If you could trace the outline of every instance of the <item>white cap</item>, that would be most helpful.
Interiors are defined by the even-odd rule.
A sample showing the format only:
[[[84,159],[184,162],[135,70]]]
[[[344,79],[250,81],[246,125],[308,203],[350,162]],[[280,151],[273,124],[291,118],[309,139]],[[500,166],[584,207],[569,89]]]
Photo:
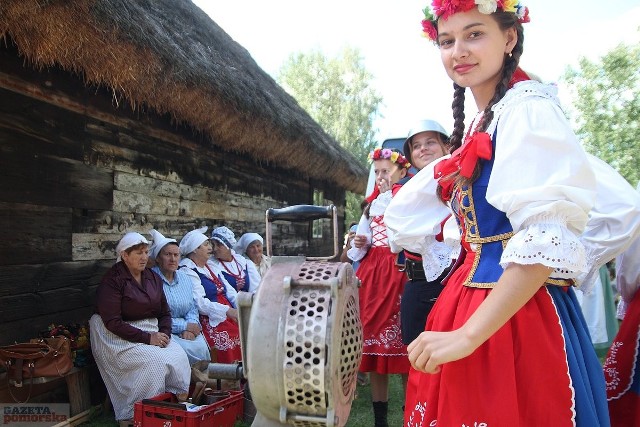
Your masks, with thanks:
[[[155,229],[151,229],[150,232],[153,241],[153,245],[150,249],[150,256],[155,259],[161,251],[163,247],[170,243],[177,243],[176,239],[167,238]]]
[[[121,260],[121,253],[126,250],[130,248],[139,244],[143,244],[150,245],[147,239],[139,233],[135,232],[128,232],[121,238],[116,247],[117,260],[115,261],[117,262]]]
[[[252,242],[258,241],[262,244],[264,244],[263,238],[257,233],[244,233],[238,241],[234,248],[236,252],[242,254],[246,253],[247,248]]]
[[[208,237],[204,234],[209,227],[205,226],[191,231],[190,231],[181,239],[179,247],[180,249],[180,253],[182,256],[186,256],[192,252],[200,246],[204,242],[208,240]]]

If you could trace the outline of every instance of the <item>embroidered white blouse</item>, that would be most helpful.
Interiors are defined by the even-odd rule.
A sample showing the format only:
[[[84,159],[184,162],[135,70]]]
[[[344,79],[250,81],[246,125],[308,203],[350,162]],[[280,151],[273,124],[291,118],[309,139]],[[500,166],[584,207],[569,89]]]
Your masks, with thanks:
[[[347,256],[354,262],[360,261],[365,256],[372,244],[379,246],[387,246],[388,244],[386,225],[386,216],[380,223],[378,220],[374,221],[375,217],[384,216],[387,208],[393,196],[392,189],[378,195],[371,203],[369,214],[369,218],[362,215],[356,230],[356,235],[364,235],[368,238],[366,245],[360,248],[356,248],[352,238],[351,245],[347,252]],[[379,237],[373,239],[374,232]]]
[[[237,253],[232,249],[230,250],[235,261],[224,263],[231,273],[238,274],[238,264],[240,267],[240,274],[243,278],[248,272],[249,280],[249,289],[242,289],[242,291],[254,293],[253,292],[257,291],[261,281],[261,277],[254,263]],[[221,276],[223,271],[227,271],[223,266],[223,262],[212,256],[209,259],[209,264],[216,273]]]
[[[210,325],[215,327],[226,319],[229,306],[218,302],[213,302],[207,298],[199,276],[193,269],[194,268],[211,279],[211,275],[208,269],[204,267],[198,267],[190,258],[183,258],[179,264],[187,267],[179,270],[184,271],[191,280],[193,295],[199,313],[208,316]],[[224,278],[221,274],[216,274],[225,286],[227,298],[231,304],[236,305],[237,292]],[[209,267],[215,274],[215,271],[209,263]]]
[[[588,164],[586,155],[559,106],[555,87],[532,81],[518,83],[493,107],[494,117],[486,132],[491,135],[497,131],[494,167],[487,187],[487,202],[507,215],[515,234],[506,245],[500,263],[504,267],[511,263],[528,264],[540,263],[555,269],[552,277],[573,278],[588,270],[584,245],[577,239],[588,221],[588,213],[595,201],[596,183],[594,173]],[[434,162],[415,176],[397,193],[387,210],[385,220],[391,232],[391,243],[395,246],[421,252],[426,271],[436,278],[442,265],[429,265],[425,262],[435,244],[435,235],[440,232],[440,224],[450,212],[436,196],[437,183],[433,176]]]
[[[626,249],[640,232],[640,196],[617,172],[604,162],[584,152],[559,106],[555,87],[532,81],[517,83],[494,108],[494,117],[487,131],[491,135],[497,130],[495,161],[487,191],[487,199],[490,204],[507,214],[515,233],[506,246],[500,263],[504,267],[510,263],[540,263],[554,268],[553,277],[575,278],[578,283],[592,284],[591,276],[605,263]],[[438,183],[433,177],[434,162],[415,176],[397,193],[386,212],[386,220],[392,249],[404,248],[422,253],[425,260],[429,259],[429,253],[440,252],[434,237],[439,231],[439,223],[449,211],[434,193]],[[424,266],[433,278],[439,276],[441,265],[432,261]],[[454,239],[445,226],[445,242],[451,244]],[[545,254],[544,258],[537,258],[538,253]],[[558,260],[550,263],[549,258]]]
[[[586,227],[580,238],[586,249],[587,262],[590,267],[588,273],[577,277],[582,292],[589,293],[595,282],[600,267],[628,249],[632,242],[640,236],[640,195],[621,175],[605,162],[587,153],[589,163],[597,178],[597,192],[595,205],[589,213],[589,219]]]

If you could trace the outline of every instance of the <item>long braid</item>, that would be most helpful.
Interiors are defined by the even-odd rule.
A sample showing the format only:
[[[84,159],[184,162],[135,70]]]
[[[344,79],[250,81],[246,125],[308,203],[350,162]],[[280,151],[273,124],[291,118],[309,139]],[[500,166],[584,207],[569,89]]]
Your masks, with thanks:
[[[483,132],[487,129],[493,118],[493,114],[492,107],[503,98],[509,88],[509,84],[518,65],[523,51],[523,46],[524,36],[521,25],[516,26],[518,34],[518,40],[511,53],[513,55],[505,57],[505,62],[502,73],[502,78],[498,83],[493,97],[484,110],[482,119],[478,126],[478,131]]]
[[[454,127],[450,139],[450,152],[452,152],[462,145],[464,133],[464,123],[465,115],[464,111],[465,95],[465,88],[454,83],[454,98],[452,103],[452,107],[454,122]]]
[[[515,26],[518,36],[518,40],[511,53],[511,56],[506,56],[502,72],[502,77],[496,86],[494,95],[485,108],[480,122],[477,127],[477,132],[485,132],[493,119],[494,114],[492,107],[503,98],[509,87],[510,82],[519,63],[519,60],[523,52],[523,48],[524,36],[521,24],[517,23]],[[467,178],[459,176],[455,179],[461,185],[470,185],[479,177],[481,169],[480,162],[477,162],[471,177]]]
[[[465,93],[465,88],[454,83],[454,98],[452,104],[452,108],[454,120],[454,127],[449,140],[450,154],[462,145],[465,127],[464,122],[465,115],[464,111]],[[442,187],[438,186],[436,190],[437,196],[443,201]],[[456,179],[456,173],[448,177],[444,179]]]

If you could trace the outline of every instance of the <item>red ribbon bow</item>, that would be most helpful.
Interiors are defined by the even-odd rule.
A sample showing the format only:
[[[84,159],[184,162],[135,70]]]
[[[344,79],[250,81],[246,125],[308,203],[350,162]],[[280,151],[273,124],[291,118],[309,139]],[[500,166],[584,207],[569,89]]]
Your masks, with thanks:
[[[461,175],[467,178],[471,178],[479,157],[490,161],[492,154],[492,144],[491,137],[488,133],[482,132],[477,132],[465,143],[460,154],[460,162],[459,167]]]
[[[479,157],[488,161],[492,156],[492,143],[491,136],[487,133],[483,132],[479,132],[468,138],[465,144],[453,152],[450,158],[439,162],[434,168],[434,178],[439,180],[439,184],[442,188],[442,196],[445,201],[449,201],[453,190],[454,179],[446,178],[457,171],[464,177],[471,178]]]
[[[434,178],[438,180],[438,183],[442,189],[441,196],[445,202],[450,200],[452,194],[454,182],[455,180],[449,175],[451,175],[459,170],[460,154],[462,147],[460,147],[454,151],[449,159],[441,160],[434,168]]]

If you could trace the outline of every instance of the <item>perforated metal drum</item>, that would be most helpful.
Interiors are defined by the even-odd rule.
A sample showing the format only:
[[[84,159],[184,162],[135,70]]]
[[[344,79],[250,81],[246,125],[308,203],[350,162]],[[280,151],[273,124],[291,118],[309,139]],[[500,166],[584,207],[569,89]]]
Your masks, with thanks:
[[[344,426],[347,420],[356,385],[356,377],[361,358],[362,346],[362,335],[357,294],[357,280],[350,265],[339,263],[304,261],[304,262],[275,264],[265,276],[253,300],[246,340],[245,374],[258,412],[268,418],[282,424],[310,427],[321,426]]]
[[[257,292],[252,298],[245,294],[239,302],[241,329],[243,333],[243,348],[244,374],[248,380],[254,404],[258,412],[253,425],[263,427],[286,425],[305,427],[344,426],[347,421],[355,391],[357,372],[362,357],[362,328],[359,315],[358,294],[358,281],[350,264],[344,263],[301,259],[293,256],[292,260],[273,264],[263,279]]]

